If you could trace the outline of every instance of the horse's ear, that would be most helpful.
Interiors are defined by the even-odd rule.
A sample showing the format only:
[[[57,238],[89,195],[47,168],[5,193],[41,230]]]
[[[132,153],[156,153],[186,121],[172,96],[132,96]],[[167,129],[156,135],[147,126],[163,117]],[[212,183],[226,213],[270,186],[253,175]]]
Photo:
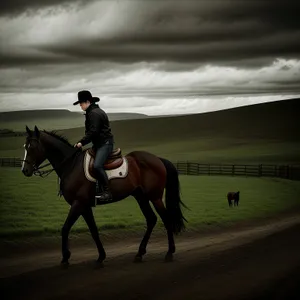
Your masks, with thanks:
[[[26,130],[29,136],[32,136],[32,132],[31,131],[26,124]]]
[[[36,137],[39,138],[40,136],[40,132],[38,128],[37,127],[36,125],[34,128],[34,129]]]

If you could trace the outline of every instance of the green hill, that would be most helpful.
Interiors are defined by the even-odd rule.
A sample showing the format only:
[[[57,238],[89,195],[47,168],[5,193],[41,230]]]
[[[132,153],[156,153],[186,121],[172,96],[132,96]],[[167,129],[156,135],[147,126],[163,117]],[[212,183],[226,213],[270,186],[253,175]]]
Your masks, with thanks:
[[[190,115],[114,121],[111,124],[116,142],[116,147],[121,147],[125,153],[134,150],[146,150],[173,160],[195,160],[203,162],[242,163],[300,163],[300,124],[299,119],[300,99],[291,99],[247,106],[213,112]],[[1,138],[0,156],[23,156],[22,146],[25,137],[16,137],[14,138]],[[84,135],[84,127],[63,130],[61,133],[69,139],[72,144]],[[43,125],[35,123],[40,129],[44,129]]]
[[[50,109],[45,110],[32,110],[20,111],[4,112],[0,113],[0,129],[8,129],[16,131],[24,130],[24,126],[27,125],[32,127],[36,124],[45,129],[52,130],[81,127],[84,123],[84,119],[83,112],[72,112],[68,110]],[[132,119],[147,118],[147,115],[134,113],[109,113],[108,115],[111,121]]]
[[[247,106],[213,112],[199,114],[160,118],[152,118],[140,120],[132,120],[112,122],[112,128],[116,138],[116,145],[123,148],[127,151],[138,149],[147,150],[174,160],[193,160],[205,162],[252,163],[300,163],[300,124],[299,119],[300,99],[291,99]],[[65,130],[64,134],[75,142],[84,132],[83,128]]]
[[[114,122],[113,127],[114,131],[123,133],[120,137],[120,142],[125,143],[127,139],[131,140],[137,140],[146,142],[150,139],[151,143],[164,141],[177,141],[191,139],[200,139],[204,137],[210,137],[258,139],[270,139],[296,141],[300,141],[300,119],[299,115],[300,109],[300,99],[287,100],[272,102],[241,107],[213,112],[172,117],[155,118],[122,122]]]
[[[296,141],[300,142],[300,124],[299,120],[300,104],[300,99],[287,100],[265,103],[206,113],[169,117],[163,117],[112,122],[112,129],[116,136],[118,143],[127,146],[134,144],[152,145],[156,143],[161,143],[191,140],[200,140],[204,138],[214,138],[231,139],[233,138],[243,140],[253,139],[291,141]],[[74,137],[83,133],[82,127],[77,129],[70,129],[63,131],[67,136]]]

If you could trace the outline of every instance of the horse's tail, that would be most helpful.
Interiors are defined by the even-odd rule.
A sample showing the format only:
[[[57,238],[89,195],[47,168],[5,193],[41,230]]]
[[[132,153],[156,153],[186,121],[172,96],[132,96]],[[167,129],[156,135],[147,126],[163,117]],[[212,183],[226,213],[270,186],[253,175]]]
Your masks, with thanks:
[[[181,209],[181,205],[186,206],[182,201],[180,197],[180,185],[179,178],[177,170],[173,164],[169,160],[162,158],[160,158],[164,165],[166,169],[167,173],[165,192],[166,208],[168,213],[168,217],[170,218],[172,226],[173,233],[177,234],[184,230],[185,226],[184,221],[188,222],[184,217]]]

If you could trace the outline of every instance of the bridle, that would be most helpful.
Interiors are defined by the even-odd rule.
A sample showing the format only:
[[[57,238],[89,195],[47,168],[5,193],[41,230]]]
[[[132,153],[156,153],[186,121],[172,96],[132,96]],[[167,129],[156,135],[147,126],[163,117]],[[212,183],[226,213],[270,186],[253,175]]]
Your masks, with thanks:
[[[41,170],[51,165],[51,163],[47,163],[41,166],[36,166],[34,163],[33,168],[33,174],[42,178],[44,178],[48,176],[54,171],[59,169],[63,165],[79,151],[82,152],[82,149],[77,148],[77,151],[73,152],[70,156],[67,157],[60,163],[58,167],[46,170]],[[19,161],[23,162],[27,162],[29,164],[30,162],[26,159],[22,160]],[[35,138],[31,138],[31,140],[35,140],[39,143],[40,142],[39,140]]]

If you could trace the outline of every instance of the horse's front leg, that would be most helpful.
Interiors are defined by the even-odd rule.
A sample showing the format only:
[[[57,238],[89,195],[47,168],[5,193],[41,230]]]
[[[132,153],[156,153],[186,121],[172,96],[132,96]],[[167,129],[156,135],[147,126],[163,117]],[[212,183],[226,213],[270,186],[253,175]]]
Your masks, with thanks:
[[[232,203],[229,197],[228,200],[228,204],[230,208],[232,205]]]
[[[69,258],[71,257],[71,252],[69,251],[68,242],[69,233],[72,227],[82,213],[83,211],[83,206],[77,201],[75,201],[72,205],[69,212],[65,222],[62,228],[61,234],[62,236],[62,259],[61,264],[64,265],[68,265]]]
[[[102,266],[102,264],[106,257],[106,254],[102,243],[99,237],[98,229],[97,228],[94,217],[93,212],[91,207],[88,207],[82,214],[82,215],[86,222],[88,226],[92,236],[96,244],[98,251],[99,256],[97,262],[98,264]]]

